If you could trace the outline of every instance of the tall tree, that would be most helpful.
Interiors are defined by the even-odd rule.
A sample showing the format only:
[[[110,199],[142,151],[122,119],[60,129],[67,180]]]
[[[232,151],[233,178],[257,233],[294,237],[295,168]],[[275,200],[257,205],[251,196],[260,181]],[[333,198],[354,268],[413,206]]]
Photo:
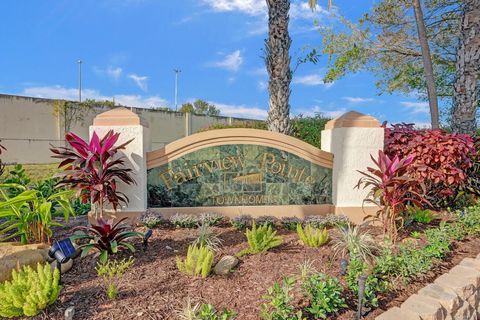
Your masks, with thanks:
[[[430,48],[427,37],[427,33],[424,19],[423,12],[420,0],[413,0],[413,4],[415,19],[417,27],[418,33],[418,37],[421,49],[426,83],[427,92],[429,103],[431,119],[431,125],[433,129],[439,129],[439,117],[437,93],[433,69],[432,59],[430,51]]]
[[[291,40],[288,29],[289,25],[289,18],[290,0],[266,0],[268,9],[268,38],[265,42],[265,49],[266,55],[265,59],[267,71],[269,75],[269,109],[267,121],[269,130],[282,133],[288,134],[290,129],[289,113],[290,109],[289,99],[291,91],[290,86],[292,75],[290,67],[290,62],[291,58],[289,52],[291,44]]]
[[[200,99],[196,99],[193,103],[187,103],[183,104],[179,111],[181,112],[188,113],[193,113],[199,115],[218,116],[220,113],[220,111],[216,106],[205,101]]]
[[[291,39],[289,33],[289,20],[290,0],[266,0],[268,11],[268,37],[265,41],[265,48],[266,56],[265,58],[266,68],[269,75],[269,109],[267,121],[268,127],[270,131],[278,132],[288,134],[290,130],[290,122],[289,118],[290,108],[289,100],[291,91],[290,86],[292,78],[292,72],[290,66],[291,58],[289,52],[291,44]],[[308,0],[309,6],[314,10],[317,4],[317,0]],[[332,0],[328,0],[329,6]]]
[[[453,105],[451,119],[452,128],[455,132],[468,133],[473,133],[476,128],[476,113],[479,101],[479,94],[480,88],[478,84],[480,71],[480,0],[464,0],[463,12],[460,26],[461,26],[459,45],[457,52],[456,63],[456,76],[454,84],[454,88]]]

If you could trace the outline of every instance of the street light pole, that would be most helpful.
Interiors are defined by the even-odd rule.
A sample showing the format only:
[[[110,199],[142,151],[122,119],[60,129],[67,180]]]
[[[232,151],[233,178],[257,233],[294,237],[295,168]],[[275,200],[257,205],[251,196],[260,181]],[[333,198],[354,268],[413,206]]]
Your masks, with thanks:
[[[180,69],[174,69],[175,75],[175,111],[178,111],[178,76],[181,71]]]
[[[78,96],[79,102],[82,102],[82,68],[81,70],[82,61],[80,60],[77,61],[78,65]]]

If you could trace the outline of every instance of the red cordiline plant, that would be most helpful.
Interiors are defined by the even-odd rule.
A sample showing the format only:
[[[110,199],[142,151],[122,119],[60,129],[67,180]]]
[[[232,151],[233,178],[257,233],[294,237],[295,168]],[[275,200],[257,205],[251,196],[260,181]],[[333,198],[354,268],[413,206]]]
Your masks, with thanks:
[[[113,225],[113,220],[105,220],[102,218],[97,218],[97,223],[88,227],[80,226],[73,229],[78,230],[83,232],[83,234],[74,235],[70,237],[71,241],[82,239],[88,240],[88,242],[80,246],[82,249],[81,258],[87,255],[91,249],[96,248],[100,253],[99,260],[103,263],[107,261],[109,255],[115,254],[122,249],[127,249],[134,253],[135,249],[134,246],[125,240],[132,237],[143,237],[142,233],[135,232],[130,225],[122,223],[128,218],[123,218]]]
[[[59,187],[68,187],[77,190],[77,194],[83,203],[91,202],[95,208],[95,212],[103,216],[104,207],[109,202],[115,211],[121,203],[128,204],[128,197],[123,193],[117,190],[117,182],[121,181],[129,185],[136,183],[130,174],[132,170],[125,167],[125,160],[124,156],[119,155],[118,151],[125,148],[133,139],[115,147],[120,135],[110,130],[101,140],[98,135],[94,132],[89,143],[84,140],[80,137],[71,132],[66,134],[66,140],[71,148],[61,147],[49,149],[54,153],[53,158],[63,159],[58,168],[64,168],[64,171],[58,175],[62,180],[56,185]]]
[[[428,196],[434,203],[443,198],[456,194],[460,188],[464,186],[467,178],[466,172],[473,165],[472,160],[475,154],[474,141],[471,136],[464,134],[449,133],[442,130],[415,130],[413,124],[403,124],[392,125],[392,128],[385,128],[385,153],[391,158],[397,156],[400,158],[404,158],[408,156],[413,156],[412,163],[408,166],[407,171],[410,176],[426,184]]]
[[[411,203],[419,206],[424,203],[430,204],[423,197],[425,190],[423,184],[409,176],[408,169],[414,159],[413,155],[402,158],[396,156],[392,159],[382,151],[379,151],[378,158],[371,157],[376,167],[367,167],[367,172],[358,171],[364,176],[359,181],[356,187],[369,188],[370,190],[368,198],[364,200],[367,203],[372,203],[380,207],[375,216],[366,217],[378,220],[382,223],[384,230],[384,234],[387,233],[392,241],[395,242],[398,234],[398,229],[402,227],[404,222],[404,218],[403,214],[407,211],[406,206]]]

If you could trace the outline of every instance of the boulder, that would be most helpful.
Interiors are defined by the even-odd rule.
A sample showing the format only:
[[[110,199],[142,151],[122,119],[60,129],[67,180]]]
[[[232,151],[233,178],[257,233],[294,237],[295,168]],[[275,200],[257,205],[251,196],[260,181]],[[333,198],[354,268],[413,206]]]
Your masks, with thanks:
[[[34,244],[22,245],[18,243],[0,243],[0,283],[11,279],[11,270],[25,265],[29,265],[35,267],[37,263],[44,263],[48,258],[49,244]]]
[[[214,269],[214,273],[218,275],[226,275],[237,265],[239,261],[237,257],[228,255],[222,257],[219,262],[215,265]]]

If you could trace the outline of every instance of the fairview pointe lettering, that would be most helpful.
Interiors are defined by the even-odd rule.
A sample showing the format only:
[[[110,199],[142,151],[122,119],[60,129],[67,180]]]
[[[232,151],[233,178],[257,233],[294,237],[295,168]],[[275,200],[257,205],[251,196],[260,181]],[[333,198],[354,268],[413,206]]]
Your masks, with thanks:
[[[203,176],[212,174],[217,171],[232,172],[241,172],[246,166],[247,160],[243,154],[228,156],[222,158],[203,161],[186,167],[173,168],[159,173],[159,176],[163,182],[168,191],[175,187]],[[256,178],[261,177],[263,173],[279,176],[294,182],[301,182],[311,184],[315,181],[314,177],[305,173],[307,168],[300,166],[296,166],[270,152],[264,152],[257,159],[257,167],[247,176],[241,176],[239,173],[239,177],[234,179],[234,182],[251,183],[260,183],[261,181],[251,180]],[[266,201],[255,200],[251,200],[257,203]],[[215,202],[225,202],[220,199]],[[249,176],[253,177],[249,180]],[[250,203],[250,200],[245,201]]]

